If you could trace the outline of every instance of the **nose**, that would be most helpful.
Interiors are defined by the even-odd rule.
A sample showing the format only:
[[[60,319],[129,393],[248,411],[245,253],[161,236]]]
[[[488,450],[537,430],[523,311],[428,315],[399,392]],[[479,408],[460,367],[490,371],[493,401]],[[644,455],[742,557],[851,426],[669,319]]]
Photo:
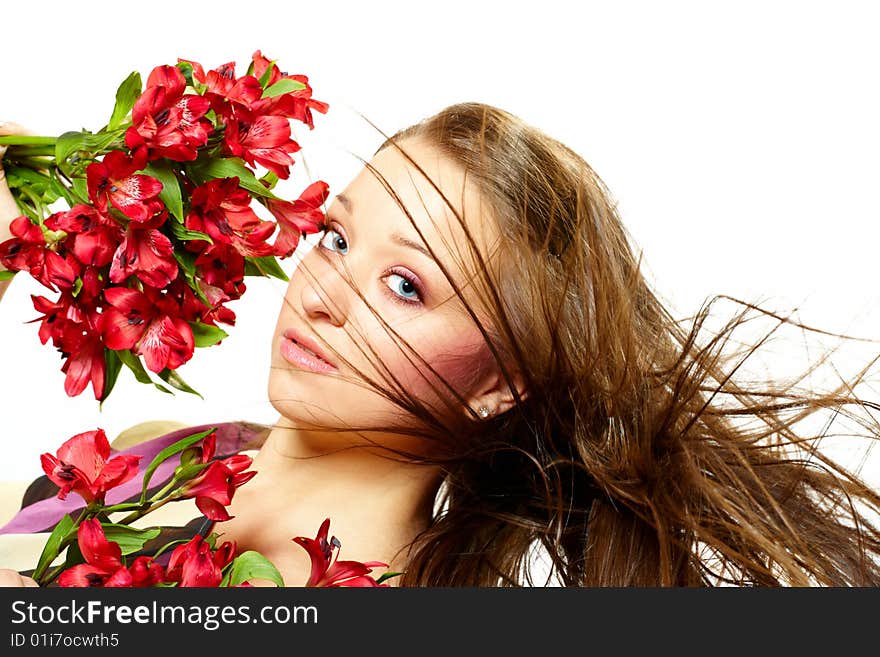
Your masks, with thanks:
[[[301,291],[301,299],[302,309],[310,320],[317,320],[328,321],[336,326],[341,326],[345,323],[348,312],[348,303],[349,295],[352,291],[350,285],[344,278],[345,274],[336,268],[336,264],[317,254],[313,254],[301,262],[299,266],[303,271],[305,282]]]

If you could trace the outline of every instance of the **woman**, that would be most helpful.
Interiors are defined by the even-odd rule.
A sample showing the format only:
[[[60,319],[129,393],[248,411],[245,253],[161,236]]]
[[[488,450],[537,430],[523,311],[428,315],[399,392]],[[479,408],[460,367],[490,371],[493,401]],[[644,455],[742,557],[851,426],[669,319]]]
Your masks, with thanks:
[[[307,579],[307,556],[290,548],[290,537],[310,534],[327,515],[345,542],[346,559],[385,560],[401,586],[504,586],[532,583],[529,571],[534,545],[542,545],[563,585],[874,585],[880,583],[880,538],[870,516],[880,508],[880,495],[820,453],[800,423],[827,408],[847,417],[880,406],[857,398],[846,385],[828,393],[806,393],[788,383],[752,390],[734,381],[742,358],[722,351],[735,328],[747,321],[748,308],[703,343],[708,304],[686,332],[650,291],[603,182],[576,153],[506,112],[480,104],[460,104],[390,137],[327,211],[327,230],[292,275],[273,339],[269,394],[280,416],[253,460],[258,476],[238,493],[228,511],[235,517],[214,528],[246,549],[258,549],[278,566],[289,586]],[[880,430],[868,412],[862,436],[876,439]],[[16,572],[4,572],[6,582],[29,583]],[[8,204],[3,225],[16,213]]]

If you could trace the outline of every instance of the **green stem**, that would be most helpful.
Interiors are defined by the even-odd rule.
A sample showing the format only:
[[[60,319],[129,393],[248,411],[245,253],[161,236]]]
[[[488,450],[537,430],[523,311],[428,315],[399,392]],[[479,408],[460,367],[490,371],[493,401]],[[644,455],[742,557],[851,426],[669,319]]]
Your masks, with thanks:
[[[41,199],[31,192],[29,188],[25,186],[18,188],[19,193],[28,198],[34,205],[34,211],[38,214],[41,224],[43,219],[47,216],[46,214],[45,207]]]
[[[45,586],[55,580],[59,574],[63,571],[65,567],[64,563],[57,566],[50,571],[46,576],[44,581],[38,581],[41,587]]]
[[[5,136],[0,136],[0,145],[17,146],[54,146],[57,140],[56,137],[21,135],[9,135]]]
[[[145,509],[137,510],[133,512],[121,520],[120,520],[118,524],[128,525],[143,516],[163,506],[169,502],[176,500],[178,496],[171,496],[152,505]]]
[[[36,156],[54,156],[55,152],[54,146],[48,145],[50,146],[18,146],[9,148],[5,157],[10,160],[15,160],[20,158]]]
[[[32,156],[8,158],[10,162],[13,166],[17,166],[40,172],[55,166],[54,159],[41,159],[42,156],[36,155],[38,156]]]

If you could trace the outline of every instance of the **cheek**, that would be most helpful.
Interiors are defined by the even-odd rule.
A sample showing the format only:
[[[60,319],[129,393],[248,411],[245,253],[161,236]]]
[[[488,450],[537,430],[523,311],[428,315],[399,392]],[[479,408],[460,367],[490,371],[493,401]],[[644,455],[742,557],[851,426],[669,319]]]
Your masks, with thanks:
[[[422,399],[449,395],[443,381],[462,395],[467,395],[480,381],[491,368],[492,356],[481,333],[475,329],[417,341],[407,338],[423,360],[435,370],[435,374],[416,356],[411,356],[412,362],[397,349],[384,360],[393,374],[397,377],[410,393]]]

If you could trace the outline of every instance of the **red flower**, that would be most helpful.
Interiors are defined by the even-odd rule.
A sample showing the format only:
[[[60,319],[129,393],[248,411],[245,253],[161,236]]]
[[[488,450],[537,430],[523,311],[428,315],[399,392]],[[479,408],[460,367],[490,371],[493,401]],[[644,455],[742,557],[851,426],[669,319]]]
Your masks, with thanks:
[[[166,158],[177,161],[191,161],[197,159],[197,149],[207,144],[208,138],[213,126],[204,116],[210,108],[210,101],[201,95],[185,94],[186,82],[179,68],[172,66],[160,66],[153,69],[148,79],[146,88],[135,104],[132,111],[132,125],[125,134],[126,144],[132,149],[142,146],[147,146],[150,159]]]
[[[77,306],[74,298],[67,293],[63,293],[56,303],[44,297],[31,295],[34,308],[43,315],[28,323],[42,321],[38,334],[41,343],[45,345],[50,338],[57,347],[63,335],[65,324],[70,321],[77,323],[82,323],[82,314]]]
[[[109,278],[112,283],[120,283],[133,274],[147,285],[157,288],[163,288],[177,277],[178,266],[173,254],[174,249],[170,239],[158,230],[152,228],[144,230],[135,228],[130,225],[121,244],[113,255]]]
[[[189,541],[175,548],[171,555],[166,572],[166,580],[170,582],[178,582],[181,587],[218,587],[222,580],[222,569],[235,558],[236,543],[232,541],[226,541],[218,548],[212,552],[209,544],[198,534]]]
[[[292,202],[271,199],[267,200],[267,207],[277,220],[281,230],[274,243],[275,255],[282,257],[289,257],[297,247],[301,233],[314,233],[319,231],[324,222],[325,216],[321,207],[326,200],[329,192],[329,187],[326,182],[318,181],[308,186],[296,201]]]
[[[96,267],[102,267],[110,262],[122,236],[122,231],[115,221],[88,205],[79,204],[72,207],[69,211],[54,214],[45,220],[45,226],[51,230],[62,230],[72,237],[65,239],[65,244],[81,264]]]
[[[200,279],[208,285],[219,289],[230,299],[239,299],[244,291],[245,261],[243,256],[233,248],[223,243],[214,243],[209,245],[195,260],[196,271]]]
[[[194,478],[182,486],[180,490],[183,498],[195,498],[197,507],[208,518],[215,521],[226,521],[233,517],[228,514],[225,507],[230,504],[237,488],[244,484],[257,474],[256,470],[244,472],[253,463],[250,456],[239,454],[224,459],[212,462]],[[216,436],[212,432],[201,441],[201,455],[195,462],[208,463],[213,458],[216,445]]]
[[[150,176],[134,173],[146,165],[146,149],[137,149],[131,158],[120,151],[113,151],[107,154],[101,162],[93,162],[86,169],[89,197],[100,212],[107,212],[110,203],[132,221],[143,222],[150,219],[164,208],[163,203],[157,198],[163,187],[161,182]]]
[[[65,327],[63,339],[64,347],[70,354],[62,367],[62,372],[66,374],[64,388],[67,395],[73,397],[81,394],[88,384],[91,383],[95,399],[102,400],[104,396],[106,369],[104,346],[99,334],[68,323]]]
[[[280,116],[296,119],[306,124],[310,129],[314,129],[312,110],[325,113],[329,110],[329,104],[311,98],[312,91],[306,75],[287,75],[278,70],[277,66],[273,66],[268,78],[267,87],[283,79],[293,80],[301,84],[303,88],[273,97],[261,99],[253,104],[253,111],[257,114]],[[258,49],[252,56],[255,77],[261,79],[271,63]]]
[[[110,453],[110,446],[103,429],[78,434],[65,441],[58,450],[56,456],[46,453],[41,455],[42,467],[48,478],[60,487],[58,497],[64,500],[70,491],[77,493],[87,502],[102,501],[106,492],[134,477],[138,472],[137,466],[140,456],[130,455],[120,455],[108,460]]]
[[[204,97],[209,100],[212,108],[218,116],[228,118],[242,110],[247,111],[253,103],[260,99],[263,90],[257,78],[251,75],[246,75],[239,78],[235,78],[235,63],[231,62],[222,65],[206,73],[200,64],[191,60],[178,59],[178,62],[189,63],[193,69],[193,78],[206,86]]]
[[[86,563],[74,566],[61,573],[58,579],[59,587],[128,587],[133,585],[133,577],[121,561],[121,547],[115,542],[107,541],[103,528],[97,519],[93,518],[82,522],[78,529],[77,536],[78,544]]]
[[[91,292],[82,292],[93,286],[90,273],[95,270],[89,269],[84,276],[85,281],[80,296],[74,299],[69,293],[64,292],[56,303],[41,296],[32,296],[33,305],[42,316],[30,321],[40,321],[39,338],[44,345],[50,339],[66,358],[62,370],[66,375],[64,387],[68,396],[77,396],[91,382],[96,399],[103,399],[106,369],[103,344],[96,328],[99,321],[97,312],[91,303],[84,300]]]
[[[281,71],[269,59],[262,55],[261,50],[256,50],[252,56],[253,76],[260,80],[271,65],[272,69],[266,83],[267,88],[278,81],[283,77]]]
[[[340,541],[334,536],[327,542],[330,519],[328,517],[322,524],[315,539],[296,537],[292,539],[307,551],[311,559],[311,573],[306,587],[387,587],[387,584],[380,584],[368,574],[376,567],[388,567],[384,562],[372,561],[363,563],[354,561],[338,561],[338,549],[342,547]],[[332,556],[335,548],[337,550],[336,555]]]
[[[231,120],[227,123],[224,140],[227,151],[234,156],[241,157],[252,166],[260,165],[273,172],[280,178],[285,179],[289,178],[289,168],[294,162],[290,154],[300,150],[300,146],[292,140],[289,120],[280,116],[242,116],[242,118]]]
[[[185,224],[187,228],[208,234],[213,241],[233,246],[242,256],[264,256],[273,254],[273,247],[265,242],[275,230],[275,222],[261,220],[250,207],[251,198],[247,191],[240,188],[238,177],[214,179],[194,190],[191,197],[191,209],[186,218]]]
[[[187,322],[179,318],[169,302],[157,294],[152,299],[138,290],[120,287],[112,287],[104,290],[104,297],[109,306],[102,315],[101,325],[105,346],[115,350],[131,349],[135,354],[142,355],[148,369],[158,373],[165,369],[176,369],[192,357],[194,349],[194,340],[191,328]]]
[[[165,581],[165,571],[161,564],[155,562],[152,558],[145,556],[139,556],[127,567],[132,577],[131,587],[151,587],[156,585]]]
[[[72,288],[78,272],[75,268],[76,263],[63,257],[48,247],[40,227],[34,224],[26,216],[21,216],[11,221],[10,230],[14,237],[0,244],[0,261],[7,269],[16,271],[27,270],[38,281],[53,291]]]

